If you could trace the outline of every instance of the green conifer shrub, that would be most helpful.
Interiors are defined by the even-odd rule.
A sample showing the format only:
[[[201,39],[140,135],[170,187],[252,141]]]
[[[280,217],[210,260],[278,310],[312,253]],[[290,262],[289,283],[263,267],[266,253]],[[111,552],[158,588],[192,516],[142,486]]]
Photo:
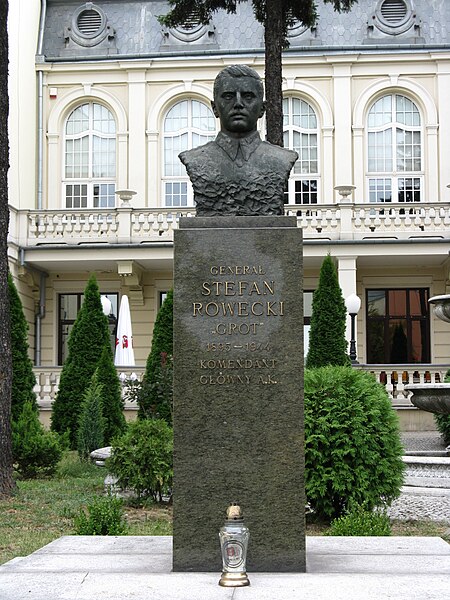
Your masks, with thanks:
[[[32,362],[28,354],[29,345],[27,333],[28,327],[19,295],[13,281],[12,276],[8,273],[8,289],[10,304],[11,339],[12,361],[12,397],[11,402],[12,420],[17,421],[21,414],[25,403],[29,402],[37,416],[38,410],[36,395],[33,391],[36,381],[32,368]]]
[[[163,498],[171,493],[173,474],[173,431],[164,419],[144,419],[129,423],[127,433],[112,441],[112,450],[111,457],[107,462],[108,470],[118,478],[117,485],[122,489],[132,489],[139,499],[150,498],[157,502],[161,502]]]
[[[14,469],[25,479],[41,476],[49,476],[54,474],[62,455],[62,450],[60,446],[58,435],[54,432],[46,431],[40,422],[34,406],[32,402],[26,401],[17,420],[12,422],[12,438]]]
[[[62,368],[59,389],[52,408],[52,430],[61,433],[69,431],[71,448],[76,449],[78,424],[82,401],[85,390],[89,385],[105,346],[110,344],[110,336],[107,318],[103,313],[98,285],[95,276],[91,275],[84,293],[84,302],[78,314],[68,341],[68,356]]]
[[[109,495],[108,496],[95,498],[87,507],[85,512],[82,508],[74,519],[75,535],[99,535],[103,536],[108,535],[112,536],[127,535],[128,529],[123,510],[123,503],[122,499]]]
[[[139,409],[138,418],[163,418],[171,425],[172,419],[171,411],[172,401],[172,387],[163,383],[161,388],[161,381],[167,382],[167,378],[171,376],[171,361],[173,353],[173,290],[170,289],[159,311],[155,323],[153,333],[151,351],[147,359],[146,368],[138,398]],[[166,394],[160,395],[163,386]]]
[[[450,445],[450,415],[442,414],[435,414],[434,416],[437,427],[442,436],[443,440],[446,445]],[[450,383],[450,370],[448,370],[444,379],[444,383]]]
[[[388,505],[399,496],[403,478],[403,462],[398,420],[383,385],[377,383],[371,374],[348,367],[327,366],[315,369],[305,369],[305,433],[306,493],[307,499],[317,517],[328,520],[341,516],[346,509],[356,504],[364,505],[368,511],[379,506]]]
[[[92,378],[91,382],[84,395],[82,404],[77,433],[77,448],[79,456],[83,460],[89,460],[90,452],[104,446],[104,438],[105,422],[102,412],[102,403],[103,385],[99,383],[98,376],[98,368]]]
[[[97,367],[97,377],[98,383],[102,386],[101,399],[101,404],[104,421],[104,441],[105,445],[109,445],[110,441],[116,436],[124,432],[126,428],[126,422],[123,411],[124,409],[124,402],[122,398],[122,389],[116,368],[114,364],[111,346],[109,343],[103,348]]]
[[[351,361],[347,353],[347,343],[345,335],[347,313],[343,296],[339,284],[337,272],[331,256],[327,255],[322,264],[319,277],[319,284],[313,295],[311,323],[309,342],[309,349],[306,361],[306,368],[320,367],[328,365],[350,365]]]

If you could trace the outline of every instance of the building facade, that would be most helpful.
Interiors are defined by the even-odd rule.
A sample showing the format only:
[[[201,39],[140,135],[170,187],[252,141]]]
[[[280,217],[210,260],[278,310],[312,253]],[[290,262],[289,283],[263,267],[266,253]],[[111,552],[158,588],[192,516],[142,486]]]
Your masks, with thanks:
[[[34,357],[39,400],[43,414],[51,408],[70,333],[89,274],[96,272],[101,292],[112,300],[111,330],[122,294],[130,297],[136,372],[142,372],[150,348],[153,324],[163,295],[172,285],[173,231],[180,215],[195,215],[190,184],[177,153],[214,138],[218,126],[210,107],[214,77],[227,64],[248,64],[264,76],[263,28],[255,21],[250,2],[239,3],[235,16],[219,10],[208,25],[199,25],[195,15],[181,27],[171,30],[161,26],[157,17],[168,12],[168,2],[150,1],[17,0],[10,3],[10,136],[11,142],[9,259],[30,326],[30,344]],[[290,45],[283,56],[284,144],[300,153],[286,192],[286,213],[296,215],[304,236],[305,333],[307,338],[311,299],[323,259],[328,252],[335,258],[344,298],[355,292],[363,301],[356,323],[358,363],[385,383],[402,416],[404,428],[433,426],[430,419],[413,411],[402,387],[409,381],[441,381],[450,363],[450,330],[429,311],[428,298],[450,292],[450,144],[450,4],[436,0],[359,0],[350,13],[337,14],[329,4],[317,3],[320,15],[315,29],[294,25],[289,31]]]

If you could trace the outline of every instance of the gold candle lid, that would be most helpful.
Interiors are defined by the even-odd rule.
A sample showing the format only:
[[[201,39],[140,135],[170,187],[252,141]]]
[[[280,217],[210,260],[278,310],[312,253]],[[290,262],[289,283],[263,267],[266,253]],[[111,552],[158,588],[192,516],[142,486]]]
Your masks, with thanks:
[[[228,507],[228,508],[226,512],[227,519],[230,520],[238,520],[242,519],[242,514],[240,506],[234,503]]]

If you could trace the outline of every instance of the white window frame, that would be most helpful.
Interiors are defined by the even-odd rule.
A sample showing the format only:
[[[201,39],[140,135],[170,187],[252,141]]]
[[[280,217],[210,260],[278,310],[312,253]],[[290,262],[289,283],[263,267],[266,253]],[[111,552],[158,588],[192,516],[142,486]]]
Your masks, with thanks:
[[[64,122],[62,157],[62,204],[64,209],[72,210],[81,209],[113,208],[116,204],[115,194],[117,171],[117,158],[118,154],[117,143],[117,123],[114,113],[102,103],[93,101],[89,101],[80,104],[71,110]],[[66,156],[67,142],[71,140],[79,140],[88,137],[88,146],[87,150],[88,158],[88,177],[71,177],[66,175]],[[106,177],[93,177],[94,157],[94,136],[104,139],[109,139],[114,140],[114,175],[110,175]],[[75,111],[85,105],[88,105],[88,128],[76,134],[67,134],[67,125],[69,120]],[[97,105],[108,111],[114,122],[114,133],[105,133],[94,129],[94,105]],[[86,197],[86,206],[81,206],[81,199],[79,207],[67,206],[67,190],[68,186],[86,186],[84,197]],[[107,193],[107,205],[103,206],[94,206],[94,190],[96,185],[101,186],[113,186]]]
[[[376,203],[380,202],[410,204],[424,201],[424,136],[423,117],[417,103],[411,98],[403,93],[391,92],[380,96],[371,104],[366,117],[366,137],[365,141],[366,151],[366,190],[369,203]],[[403,170],[399,169],[397,153],[397,129],[406,132],[418,133],[420,137],[419,148],[420,170]],[[371,133],[378,133],[391,131],[391,152],[392,170],[369,171],[370,161],[369,141]],[[396,119],[396,102],[398,97],[403,97],[413,104],[419,115],[420,125],[406,125]],[[369,126],[369,116],[376,103],[389,96],[391,100],[391,122],[376,126]],[[391,199],[386,200],[374,198],[374,185],[379,189],[390,189]],[[400,198],[402,181],[407,184],[407,189],[411,189],[410,193],[405,192],[403,201]],[[373,160],[382,160],[378,156]],[[410,158],[414,162],[414,155]]]
[[[202,145],[208,141],[212,141],[216,137],[217,131],[217,123],[212,111],[208,104],[204,100],[194,97],[188,97],[180,99],[169,107],[164,115],[162,123],[162,143],[161,154],[162,158],[161,163],[161,206],[165,208],[193,208],[195,205],[192,185],[183,164],[179,162],[180,175],[170,175],[166,174],[165,142],[168,138],[174,139],[179,138],[183,135],[187,135],[187,140],[185,144],[180,144],[179,152],[191,149],[195,147],[193,140],[194,135],[199,135],[202,139],[198,145]],[[210,111],[215,123],[215,130],[203,130],[192,125],[193,115],[193,102],[197,102],[205,107]],[[170,132],[166,131],[166,120],[171,111],[179,104],[187,102],[187,126],[176,131]],[[167,183],[186,185],[185,191],[182,195],[186,195],[186,204],[167,204],[166,185]],[[173,160],[179,160],[177,157],[173,156]]]
[[[317,165],[316,171],[300,172],[296,172],[296,167],[301,164],[302,159],[301,155],[292,169],[288,183],[287,200],[287,205],[306,206],[315,206],[320,203],[320,199],[319,192],[321,187],[320,176],[321,167],[320,162],[320,155],[321,151],[320,147],[321,139],[317,112],[310,102],[303,98],[298,97],[294,95],[288,95],[283,98],[283,109],[287,101],[288,109],[287,121],[283,118],[283,133],[286,139],[286,133],[288,139],[285,143],[285,147],[295,150],[294,137],[294,133],[309,135],[315,135],[317,140],[315,161]],[[294,125],[292,121],[292,106],[294,101],[305,103],[313,113],[316,123],[316,127],[312,128]],[[316,181],[316,190],[308,192],[313,195],[310,199],[316,201],[302,202],[296,202],[296,195],[301,192],[296,192],[297,186],[301,186],[303,182]]]

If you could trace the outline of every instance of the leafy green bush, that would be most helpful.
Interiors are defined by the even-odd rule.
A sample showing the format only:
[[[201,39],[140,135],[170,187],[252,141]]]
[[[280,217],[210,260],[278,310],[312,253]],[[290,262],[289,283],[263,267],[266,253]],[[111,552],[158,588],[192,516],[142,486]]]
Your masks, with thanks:
[[[139,410],[138,414],[139,418],[158,418],[165,419],[170,425],[172,422],[171,408],[172,404],[172,387],[166,385],[168,378],[172,378],[171,363],[171,358],[173,354],[173,290],[170,289],[157,315],[153,331],[151,351],[147,359],[146,368],[141,389],[138,395]],[[165,380],[162,387],[161,380]]]
[[[391,529],[390,520],[386,512],[377,510],[373,511],[368,510],[363,506],[358,506],[353,507],[342,516],[332,521],[329,530],[324,534],[331,536],[387,536],[391,535]]]
[[[77,434],[77,448],[79,456],[83,460],[88,460],[91,451],[103,447],[104,443],[104,434],[105,422],[102,413],[102,404],[101,397],[103,390],[103,385],[98,382],[98,370],[96,370],[92,378],[90,386],[86,390],[83,400]]]
[[[39,476],[48,476],[53,474],[56,470],[59,461],[62,455],[62,450],[59,441],[58,435],[53,432],[46,431],[40,422],[32,402],[26,401],[22,409],[22,411],[17,421],[13,421],[12,426],[13,458],[15,470],[24,478],[33,478]]]
[[[75,535],[106,535],[115,536],[127,534],[128,527],[124,517],[122,499],[109,495],[108,496],[95,498],[92,503],[87,506],[87,513],[81,509],[74,519]]]
[[[317,517],[330,519],[341,516],[353,504],[364,504],[368,511],[377,506],[388,505],[399,495],[403,479],[402,445],[400,439],[398,420],[383,386],[377,383],[371,374],[348,367],[327,367],[305,370],[305,437],[306,493],[308,501]]]
[[[161,502],[164,496],[169,494],[172,486],[173,474],[173,430],[163,419],[139,420],[129,424],[128,431],[122,436],[112,441],[112,457],[106,462],[110,472],[118,478],[117,485],[123,489],[132,489],[139,498],[152,497],[156,502]]]
[[[440,414],[435,414],[434,416],[437,427],[443,438],[445,444],[448,445],[450,444],[450,415]],[[450,383],[450,370],[448,370],[445,377],[444,382]]]

